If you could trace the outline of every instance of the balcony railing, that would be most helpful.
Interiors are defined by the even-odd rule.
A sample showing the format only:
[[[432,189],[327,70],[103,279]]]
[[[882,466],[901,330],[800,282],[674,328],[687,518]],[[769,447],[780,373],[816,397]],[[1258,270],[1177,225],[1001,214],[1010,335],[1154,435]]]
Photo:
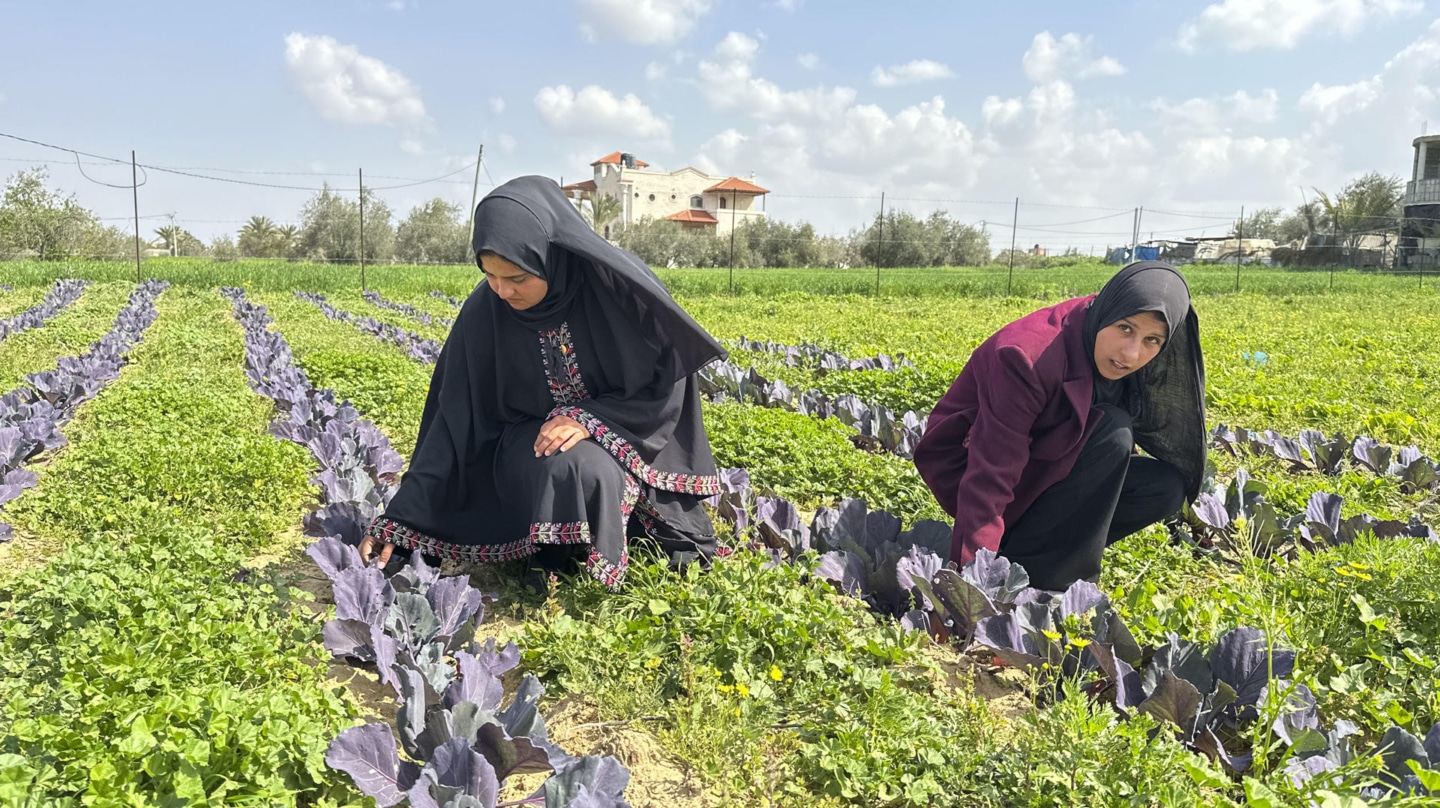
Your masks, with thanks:
[[[1407,183],[1404,201],[1405,206],[1431,204],[1440,204],[1440,179],[1422,179]]]

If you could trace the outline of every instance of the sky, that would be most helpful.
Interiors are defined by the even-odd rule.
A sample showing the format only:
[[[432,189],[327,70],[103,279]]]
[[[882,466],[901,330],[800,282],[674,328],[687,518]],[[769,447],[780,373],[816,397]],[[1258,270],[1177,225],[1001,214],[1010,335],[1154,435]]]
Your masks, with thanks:
[[[485,147],[479,193],[516,175],[543,174],[569,182],[589,178],[593,160],[620,149],[667,171],[691,165],[711,173],[749,177],[770,191],[767,214],[839,235],[869,223],[881,206],[924,214],[937,210],[989,229],[996,247],[1008,246],[1018,197],[1018,243],[1092,252],[1127,242],[1139,206],[1142,238],[1225,233],[1244,207],[1293,206],[1371,170],[1411,177],[1412,140],[1440,117],[1440,0],[1107,0],[987,3],[833,0],[546,0],[458,3],[435,0],[257,0],[235,3],[0,0],[0,133],[84,152],[202,176],[144,170],[138,196],[143,234],[173,220],[207,241],[260,214],[290,224],[322,181],[354,193],[357,169],[398,215],[436,195],[469,207],[477,149]],[[128,167],[0,137],[0,174],[44,164],[56,187],[127,231],[132,202]]]

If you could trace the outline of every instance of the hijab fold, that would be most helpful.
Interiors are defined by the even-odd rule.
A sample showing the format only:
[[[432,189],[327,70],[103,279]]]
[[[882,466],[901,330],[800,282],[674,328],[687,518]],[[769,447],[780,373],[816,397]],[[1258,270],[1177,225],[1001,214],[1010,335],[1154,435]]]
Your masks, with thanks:
[[[1186,480],[1188,500],[1196,497],[1205,469],[1204,365],[1200,346],[1198,321],[1185,280],[1174,267],[1161,261],[1134,262],[1117,273],[1088,305],[1084,325],[1084,343],[1093,367],[1094,347],[1099,331],[1125,318],[1150,311],[1167,323],[1168,336],[1158,355],[1138,371],[1120,380],[1108,380],[1094,367],[1094,402],[1121,405],[1131,414],[1136,443],[1148,453],[1175,466]]]

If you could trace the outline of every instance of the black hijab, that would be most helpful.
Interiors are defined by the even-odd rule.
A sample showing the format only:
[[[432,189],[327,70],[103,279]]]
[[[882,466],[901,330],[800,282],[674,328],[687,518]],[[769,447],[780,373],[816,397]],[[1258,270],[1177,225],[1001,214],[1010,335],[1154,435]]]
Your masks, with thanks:
[[[727,354],[723,347],[681,308],[651,269],[636,256],[609,243],[590,227],[554,181],[537,175],[514,179],[489,192],[476,209],[473,244],[477,259],[486,252],[496,254],[550,284],[544,300],[529,309],[518,311],[502,306],[516,320],[537,330],[550,328],[562,321],[586,285],[598,284],[631,309],[636,318],[653,320],[653,335],[674,358],[676,366],[684,376]]]
[[[1131,413],[1137,443],[1152,455],[1177,467],[1186,481],[1188,498],[1194,500],[1204,473],[1205,451],[1204,400],[1204,366],[1199,340],[1198,321],[1185,280],[1172,265],[1157,261],[1132,263],[1112,277],[1087,308],[1084,326],[1085,345],[1094,377],[1094,402],[1120,405]],[[1106,380],[1093,365],[1095,341],[1099,331],[1124,318],[1151,311],[1167,323],[1168,336],[1158,355],[1142,369],[1121,380]]]

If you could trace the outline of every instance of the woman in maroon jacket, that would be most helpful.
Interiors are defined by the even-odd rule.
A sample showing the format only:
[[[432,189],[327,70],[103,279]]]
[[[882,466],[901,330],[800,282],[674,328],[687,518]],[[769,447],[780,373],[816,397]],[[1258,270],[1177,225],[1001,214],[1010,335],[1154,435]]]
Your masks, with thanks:
[[[1143,261],[1120,270],[1096,296],[1073,299],[1035,312],[1004,327],[974,351],[965,368],[932,413],[914,456],[916,467],[944,509],[955,518],[951,558],[967,564],[980,548],[988,548],[1027,568],[1032,586],[1060,591],[1079,579],[1098,580],[1102,551],[1109,544],[1169,516],[1197,494],[1205,464],[1204,373],[1197,321],[1186,283],[1172,265]]]

